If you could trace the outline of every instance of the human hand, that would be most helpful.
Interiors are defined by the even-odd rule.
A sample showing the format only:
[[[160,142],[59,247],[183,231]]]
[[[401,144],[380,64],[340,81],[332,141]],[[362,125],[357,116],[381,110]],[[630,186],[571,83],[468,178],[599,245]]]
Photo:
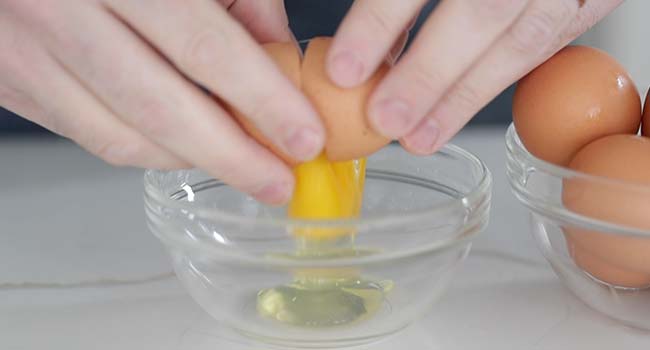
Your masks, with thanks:
[[[282,203],[290,197],[294,180],[290,169],[278,158],[247,135],[219,103],[223,101],[251,118],[256,127],[281,150],[299,160],[307,160],[317,155],[324,145],[324,129],[317,114],[306,99],[280,71],[257,43],[292,40],[282,0],[193,0],[187,1],[73,0],[61,1],[5,0],[0,3],[0,104],[13,111],[74,141],[111,164],[158,168],[198,167],[267,203]],[[214,95],[206,94],[198,85],[202,86]]]
[[[408,150],[416,154],[431,154],[447,142],[482,108],[507,87],[584,32],[619,5],[621,0],[442,0],[423,26],[413,44],[374,92],[369,102],[368,111],[371,125],[381,134],[396,139]],[[369,77],[407,25],[420,11],[426,0],[356,0],[336,35],[328,57],[327,69],[333,81],[344,87],[355,86]]]

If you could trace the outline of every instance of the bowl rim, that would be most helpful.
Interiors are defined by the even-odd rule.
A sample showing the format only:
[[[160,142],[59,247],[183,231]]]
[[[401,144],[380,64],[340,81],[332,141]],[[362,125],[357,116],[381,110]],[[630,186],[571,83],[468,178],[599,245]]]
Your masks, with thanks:
[[[620,180],[607,177],[590,174],[572,169],[552,163],[536,157],[529,152],[523,144],[516,131],[514,123],[511,123],[507,129],[506,140],[507,151],[511,154],[519,154],[524,157],[525,162],[537,168],[543,170],[547,173],[556,177],[567,178],[581,178],[601,183],[625,187],[632,189],[650,192],[650,185],[647,185]]]
[[[289,227],[293,226],[327,228],[348,228],[353,227],[359,230],[371,228],[399,225],[406,223],[422,221],[430,217],[432,213],[440,214],[449,213],[460,210],[466,211],[474,207],[479,208],[470,215],[479,216],[489,210],[489,202],[491,197],[492,175],[484,162],[470,152],[449,143],[437,152],[441,154],[455,154],[463,161],[468,161],[479,170],[479,177],[462,197],[448,199],[430,206],[407,213],[399,213],[392,215],[371,216],[356,218],[334,220],[330,219],[255,218],[253,218],[194,203],[192,206],[183,205],[183,202],[171,198],[154,185],[154,179],[161,174],[171,172],[150,169],[146,170],[144,175],[145,201],[146,205],[151,205],[150,201],[167,209],[186,210],[196,216],[228,223],[251,226],[274,227]],[[488,205],[480,205],[485,201]]]
[[[518,166],[537,169],[559,180],[580,179],[594,183],[618,187],[633,191],[647,192],[650,198],[650,186],[586,173],[551,163],[535,156],[526,149],[518,135],[512,122],[507,129],[506,138],[506,149],[509,160],[516,162]],[[513,191],[518,200],[527,207],[537,213],[565,223],[595,230],[640,237],[650,237],[650,230],[647,230],[609,222],[574,212],[562,205],[547,202],[541,203],[538,198],[530,195],[530,191],[526,190],[513,176],[512,171],[508,168],[508,180]]]

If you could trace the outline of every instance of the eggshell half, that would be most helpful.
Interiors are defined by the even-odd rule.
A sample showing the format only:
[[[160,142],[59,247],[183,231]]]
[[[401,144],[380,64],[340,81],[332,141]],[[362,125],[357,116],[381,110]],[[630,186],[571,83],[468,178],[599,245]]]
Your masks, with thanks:
[[[612,179],[612,181],[598,181],[585,178],[565,179],[562,197],[565,206],[576,213],[599,220],[628,227],[646,230],[650,230],[650,156],[650,139],[641,136],[629,135],[612,135],[597,140],[589,144],[579,151],[570,163],[570,168],[589,174]],[[579,266],[600,280],[619,286],[636,288],[650,286],[650,237],[641,237],[570,227],[563,230],[574,259]]]
[[[567,165],[577,151],[590,142],[604,136],[615,134],[636,134],[639,128],[641,117],[641,103],[639,94],[631,78],[624,68],[613,58],[606,53],[594,48],[583,46],[568,46],[519,81],[513,100],[513,121],[518,134],[525,147],[538,158],[563,166]]]
[[[297,47],[291,43],[270,43],[262,45],[267,53],[275,62],[283,73],[299,88],[301,84],[301,55]],[[252,121],[231,107],[232,114],[236,119],[245,131],[259,143],[269,149],[281,158],[286,163],[293,166],[297,165],[297,161],[290,156],[286,154],[276,146],[256,127]]]
[[[388,144],[390,140],[374,132],[369,125],[366,112],[368,99],[371,93],[387,72],[388,67],[385,63],[378,70],[367,82],[356,88],[340,88],[332,82],[326,72],[325,67],[326,55],[331,43],[331,38],[320,37],[311,40],[306,51],[302,67],[302,88],[320,114],[326,130],[327,136],[325,149],[328,159],[332,161],[344,161],[356,159],[368,156]]]

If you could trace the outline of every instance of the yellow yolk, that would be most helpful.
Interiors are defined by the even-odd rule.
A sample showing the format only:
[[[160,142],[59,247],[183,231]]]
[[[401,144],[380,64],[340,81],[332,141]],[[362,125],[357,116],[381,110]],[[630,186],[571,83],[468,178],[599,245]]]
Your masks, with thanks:
[[[301,219],[330,219],[353,218],[359,215],[361,207],[365,174],[365,159],[341,162],[330,162],[324,154],[309,162],[303,163],[295,167],[294,171],[296,182],[294,194],[288,208],[288,214],[290,218]],[[350,232],[340,229],[315,228],[298,230],[294,233],[307,238],[322,239],[336,238]]]

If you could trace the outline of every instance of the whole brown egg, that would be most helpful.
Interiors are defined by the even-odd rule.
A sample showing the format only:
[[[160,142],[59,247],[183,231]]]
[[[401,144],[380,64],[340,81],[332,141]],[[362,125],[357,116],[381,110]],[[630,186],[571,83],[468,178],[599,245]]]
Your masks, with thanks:
[[[515,93],[513,103],[513,119],[516,130],[522,142],[529,152],[541,159],[560,165],[567,165],[577,151],[590,142],[601,137],[614,134],[634,134],[638,132],[641,116],[641,103],[639,94],[632,80],[624,68],[613,58],[601,50],[584,46],[569,46],[559,52],[519,81]]]
[[[562,195],[563,202],[566,208],[585,217],[625,227],[650,231],[650,155],[650,139],[642,136],[630,135],[613,135],[601,138],[589,144],[579,151],[570,163],[569,167],[577,171],[597,177],[579,176],[565,180]],[[598,279],[616,286],[635,288],[650,286],[650,237],[627,235],[620,232],[610,232],[567,226],[564,231],[570,253],[577,265]]]

